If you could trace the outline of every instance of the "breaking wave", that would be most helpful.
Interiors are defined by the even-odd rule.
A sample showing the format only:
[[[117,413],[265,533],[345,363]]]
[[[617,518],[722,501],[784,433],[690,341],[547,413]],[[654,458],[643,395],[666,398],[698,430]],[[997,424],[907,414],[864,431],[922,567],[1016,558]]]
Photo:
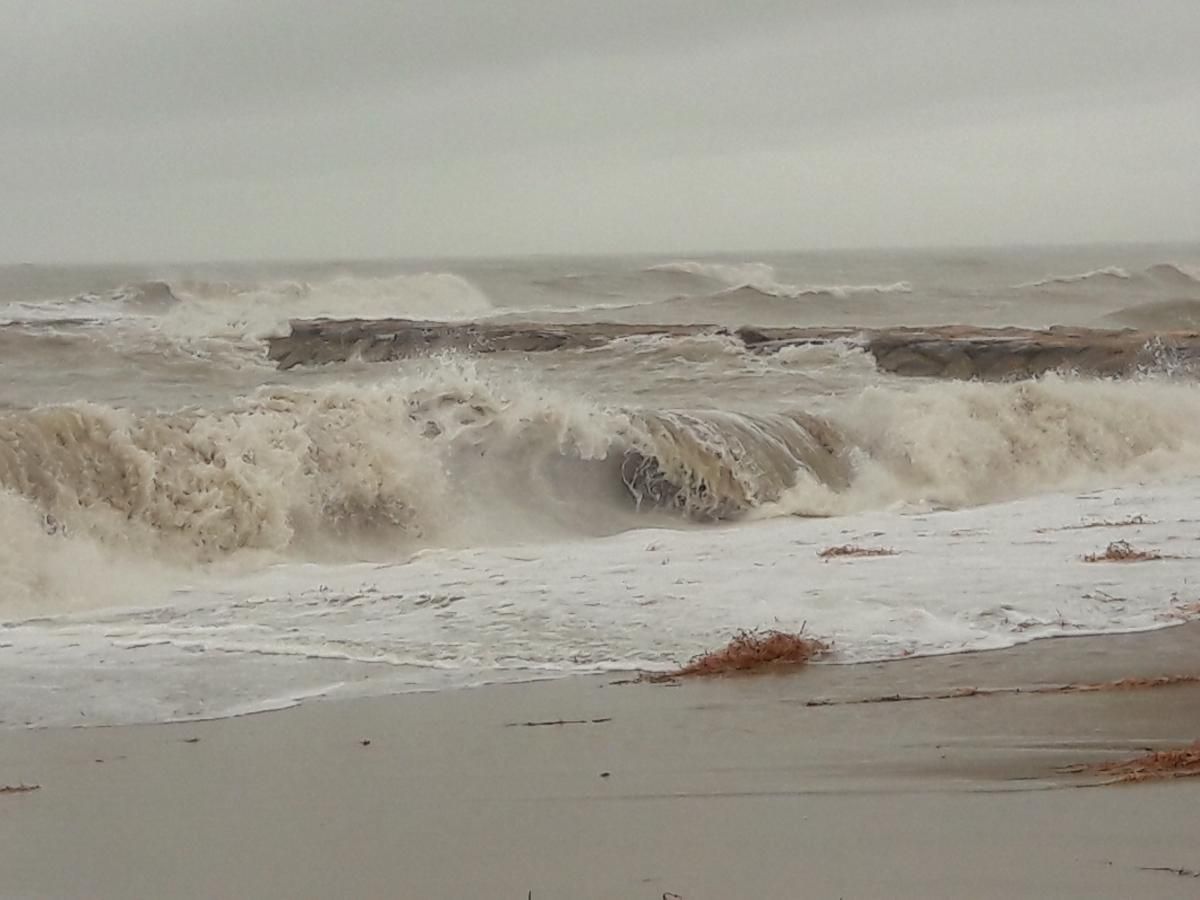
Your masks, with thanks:
[[[1042,279],[1017,285],[1014,289],[1039,288],[1062,286],[1088,286],[1097,285],[1113,287],[1124,287],[1134,284],[1164,288],[1182,288],[1190,290],[1200,288],[1200,269],[1173,263],[1159,263],[1133,273],[1124,268],[1111,266],[1076,274],[1050,276]]]
[[[0,414],[0,511],[5,537],[6,596],[31,602],[84,590],[63,560],[129,561],[151,557],[176,566],[284,558],[393,558],[397,550],[542,540],[614,533],[639,526],[778,514],[830,515],[908,503],[956,507],[1081,486],[1092,487],[1169,472],[1200,473],[1200,396],[1193,385],[1152,379],[1115,382],[1050,377],[1020,384],[945,383],[873,388],[802,410],[754,415],[728,410],[608,409],[522,383],[499,383],[480,377],[469,362],[441,359],[412,375],[381,384],[263,390],[224,411],[131,412],[93,404],[58,406]]]
[[[70,298],[10,303],[0,307],[0,324],[133,324],[191,337],[208,336],[254,340],[286,332],[290,319],[327,317],[376,319],[393,317],[441,320],[470,319],[494,310],[486,295],[468,280],[452,273],[428,272],[377,277],[341,275],[317,281],[200,281],[183,279],[141,282],[98,293],[85,293]]]
[[[854,472],[845,491],[830,490],[829,485],[804,477],[787,490],[778,510],[808,515],[835,515],[902,504],[954,508],[1001,501],[1048,491],[1110,486],[1157,476],[1200,473],[1200,394],[1190,382],[1155,378],[1123,381],[1047,376],[1037,380],[1012,383],[944,382],[908,390],[872,387],[830,409],[830,417],[844,433]]]
[[[731,295],[747,291],[770,297],[785,299],[796,299],[807,296],[826,296],[842,299],[861,294],[912,293],[912,284],[904,281],[887,284],[796,285],[781,282],[773,266],[760,262],[736,263],[722,263],[691,260],[681,260],[650,266],[645,272],[679,274],[714,282],[724,288],[717,293]]]
[[[1075,274],[1049,276],[1045,278],[1016,285],[1017,289],[1045,287],[1056,285],[1067,285],[1088,282],[1097,282],[1112,283],[1124,281],[1128,281],[1131,277],[1128,271],[1120,267],[1112,266]]]
[[[169,407],[203,397],[207,389],[229,389],[235,396],[249,390],[252,374],[274,371],[266,356],[266,338],[289,333],[292,319],[323,317],[377,319],[463,320],[483,317],[495,311],[487,297],[468,280],[449,273],[425,273],[374,278],[339,276],[317,282],[279,281],[236,282],[175,280],[134,282],[102,293],[83,293],[67,299],[0,303],[0,360],[21,403],[49,402],[62,397],[80,396],[78,385],[73,388],[70,373],[88,370],[95,388],[112,388],[100,398],[129,396],[131,384],[142,381],[137,394],[155,403],[166,399]]]
[[[775,268],[763,262],[733,263],[726,263],[692,260],[679,260],[651,266],[644,270],[649,273],[663,273],[689,276],[732,288],[751,287],[767,293],[793,290],[791,286],[778,283]]]
[[[66,325],[96,325],[115,322],[127,317],[152,314],[164,311],[179,302],[170,285],[161,281],[147,281],[122,286],[112,290],[95,293],[85,293],[70,298],[18,301],[0,305],[0,325],[37,325],[41,326]]]
[[[793,287],[786,291],[768,291],[748,284],[732,290],[739,293],[748,291],[782,299],[797,299],[803,297],[823,296],[839,299],[844,299],[858,295],[907,294],[913,291],[911,283],[902,281],[889,284],[835,285]]]
[[[204,281],[181,281],[177,288],[181,297],[193,300],[224,301],[247,301],[255,305],[278,306],[292,318],[312,318],[324,315],[352,318],[409,317],[413,318],[454,319],[466,317],[492,309],[485,294],[467,279],[450,272],[423,272],[376,277],[340,275],[317,281],[286,280],[248,283]]]

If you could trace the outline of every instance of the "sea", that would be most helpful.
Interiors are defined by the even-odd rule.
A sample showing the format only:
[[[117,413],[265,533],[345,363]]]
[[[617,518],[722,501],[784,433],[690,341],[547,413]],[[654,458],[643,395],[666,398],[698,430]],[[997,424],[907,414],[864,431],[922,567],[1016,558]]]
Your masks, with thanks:
[[[799,630],[832,643],[832,665],[991,649],[1046,637],[1166,628],[1200,612],[1200,372],[1150,339],[1144,369],[1122,380],[1058,371],[1033,379],[989,382],[903,377],[883,372],[855,339],[753,354],[728,332],[735,326],[1065,325],[1157,331],[1200,331],[1200,244],[981,249],[98,266],[5,265],[0,270],[0,725],[13,727],[157,722],[236,715],[303,701],[595,673],[669,670],[745,629]],[[432,353],[402,360],[278,368],[267,358],[267,341],[309,318],[558,323],[602,322],[710,325],[694,336],[629,336],[595,347],[531,353]],[[1086,561],[1118,541],[1153,558],[1132,562]],[[863,557],[824,552],[847,545],[880,552]]]

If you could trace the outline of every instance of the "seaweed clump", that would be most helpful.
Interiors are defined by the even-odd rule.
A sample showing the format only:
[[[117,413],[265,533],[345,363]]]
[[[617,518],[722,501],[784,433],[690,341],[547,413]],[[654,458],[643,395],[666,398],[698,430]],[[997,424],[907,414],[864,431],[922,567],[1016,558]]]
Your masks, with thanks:
[[[1116,541],[1109,544],[1105,551],[1099,554],[1088,554],[1083,557],[1084,562],[1134,562],[1160,560],[1164,558],[1161,554],[1156,551],[1137,550],[1125,541]]]
[[[898,554],[891,548],[873,547],[866,547],[850,544],[838,546],[831,546],[819,552],[818,557],[827,560],[835,558],[861,558],[894,556]]]
[[[1183,778],[1200,776],[1200,740],[1188,747],[1151,752],[1132,759],[1070,767],[1067,771],[1074,773],[1087,773],[1108,776],[1111,783],[1124,783]]]
[[[768,668],[793,667],[803,665],[830,652],[832,646],[824,641],[798,633],[770,630],[744,630],[737,632],[725,646],[698,656],[682,667],[666,675],[667,678],[743,673]]]

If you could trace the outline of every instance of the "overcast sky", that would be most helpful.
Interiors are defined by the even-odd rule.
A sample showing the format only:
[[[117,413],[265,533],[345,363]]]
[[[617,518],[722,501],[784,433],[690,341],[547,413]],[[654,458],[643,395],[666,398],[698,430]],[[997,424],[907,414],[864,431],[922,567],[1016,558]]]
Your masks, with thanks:
[[[0,0],[0,261],[343,257],[710,250],[1200,239],[1200,0],[495,0]]]

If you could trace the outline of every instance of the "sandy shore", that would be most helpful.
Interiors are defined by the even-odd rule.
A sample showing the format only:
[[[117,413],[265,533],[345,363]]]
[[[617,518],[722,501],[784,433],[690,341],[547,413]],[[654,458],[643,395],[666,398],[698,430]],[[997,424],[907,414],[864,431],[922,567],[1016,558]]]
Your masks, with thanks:
[[[592,678],[343,702],[315,702],[273,713],[187,725],[0,731],[0,785],[41,785],[33,792],[0,794],[0,897],[245,897],[602,898],[949,897],[1196,897],[1200,881],[1161,869],[1200,869],[1196,837],[1200,780],[1099,787],[1056,771],[1066,765],[1125,756],[1200,739],[1200,685],[1078,693],[1017,693],[935,700],[855,703],[870,697],[943,693],[961,687],[1000,688],[1200,673],[1200,625],[1146,634],[1044,641],[1011,650],[863,666],[816,666],[790,675],[718,679],[681,685],[613,684],[613,678]]]

